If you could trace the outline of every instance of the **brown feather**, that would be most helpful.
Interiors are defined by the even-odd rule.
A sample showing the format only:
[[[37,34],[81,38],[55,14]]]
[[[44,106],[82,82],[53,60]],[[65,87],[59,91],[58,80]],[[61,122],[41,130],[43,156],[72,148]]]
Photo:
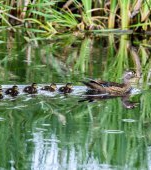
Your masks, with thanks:
[[[94,90],[95,92],[96,94],[96,92],[100,93],[104,92],[102,93],[109,93],[111,95],[122,95],[126,93],[130,92],[131,88],[131,86],[129,80],[134,77],[134,73],[132,72],[125,72],[124,77],[124,83],[109,82],[100,80],[95,81],[97,80],[90,79],[89,82],[82,81],[84,85],[85,84],[89,89],[90,90]]]

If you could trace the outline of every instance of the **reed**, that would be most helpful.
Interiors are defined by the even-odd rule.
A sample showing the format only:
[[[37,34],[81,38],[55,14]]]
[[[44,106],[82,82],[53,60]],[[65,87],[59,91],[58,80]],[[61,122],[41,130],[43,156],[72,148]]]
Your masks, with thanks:
[[[85,0],[77,1],[78,0],[73,0],[65,2],[61,0],[51,1],[46,0],[44,1],[33,1],[25,0],[27,1],[20,0],[16,2],[14,1],[10,2],[7,0],[5,1],[1,1],[0,6],[0,13],[1,29],[4,26],[16,30],[15,26],[17,25],[21,28],[25,26],[27,31],[34,31],[36,35],[43,35],[43,29],[48,32],[47,36],[53,35],[59,32],[63,32],[77,30],[94,30],[98,29],[99,30],[114,29],[119,28],[123,30],[127,30],[133,28],[133,31],[142,29],[143,30],[149,30],[151,25],[150,22],[150,0],[141,1],[143,0],[135,1],[125,0],[123,1],[119,0],[119,1],[115,0],[107,1],[97,2],[90,0],[89,1]]]
[[[129,11],[130,7],[130,2],[132,1],[128,0],[122,0],[124,1],[120,0],[120,9],[121,23],[121,28],[124,29],[128,29],[129,24],[130,20],[129,12],[131,11]]]
[[[115,28],[115,18],[116,20],[115,16],[116,18],[116,13],[118,5],[117,4],[117,0],[112,0],[110,1],[111,5],[110,3],[110,8],[108,20],[108,27],[109,29],[114,28]]]

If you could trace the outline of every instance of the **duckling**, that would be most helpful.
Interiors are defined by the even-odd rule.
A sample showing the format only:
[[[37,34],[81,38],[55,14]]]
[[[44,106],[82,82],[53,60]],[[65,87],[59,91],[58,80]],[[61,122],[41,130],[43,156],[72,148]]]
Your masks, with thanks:
[[[6,95],[11,95],[13,98],[13,96],[17,96],[19,93],[18,88],[19,87],[15,85],[11,88],[8,88],[5,92]]]
[[[36,83],[32,83],[32,85],[31,86],[27,86],[22,90],[25,92],[30,94],[34,94],[37,93],[37,84]]]
[[[3,93],[1,84],[0,86],[0,99],[3,99],[3,94],[1,93]]]
[[[81,81],[89,88],[88,92],[89,90],[91,91],[95,91],[95,93],[108,93],[110,95],[122,95],[126,94],[130,92],[132,88],[130,83],[130,79],[134,78],[135,77],[135,73],[132,71],[126,71],[123,76],[123,82],[122,84],[114,82],[110,82],[99,80],[90,80],[89,82]]]
[[[62,93],[71,93],[73,91],[72,86],[73,88],[72,83],[67,83],[66,85],[59,88],[58,91]]]
[[[49,86],[45,86],[40,89],[43,90],[44,90],[52,92],[56,91],[57,87],[55,83],[53,83]]]

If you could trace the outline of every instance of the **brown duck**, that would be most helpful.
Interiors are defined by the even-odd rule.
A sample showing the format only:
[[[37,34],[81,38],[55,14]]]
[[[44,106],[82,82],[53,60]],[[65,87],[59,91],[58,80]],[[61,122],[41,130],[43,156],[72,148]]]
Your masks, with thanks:
[[[18,88],[19,87],[15,85],[11,88],[8,88],[5,92],[6,95],[11,95],[13,97],[18,95],[19,93]]]
[[[72,83],[67,83],[66,85],[59,88],[58,91],[62,93],[70,93],[74,90],[73,89]]]
[[[49,86],[45,86],[40,89],[43,90],[52,92],[56,91],[57,87],[55,83],[53,83]]]
[[[37,84],[36,83],[32,83],[32,85],[30,86],[26,86],[23,91],[30,94],[34,94],[37,93]]]
[[[89,82],[81,81],[89,88],[88,93],[90,92],[91,94],[95,93],[93,94],[102,93],[108,93],[110,95],[124,95],[130,92],[131,91],[131,87],[130,80],[131,79],[135,77],[135,73],[132,71],[126,71],[123,76],[123,82],[122,84],[113,82],[109,82],[100,80],[90,80]]]

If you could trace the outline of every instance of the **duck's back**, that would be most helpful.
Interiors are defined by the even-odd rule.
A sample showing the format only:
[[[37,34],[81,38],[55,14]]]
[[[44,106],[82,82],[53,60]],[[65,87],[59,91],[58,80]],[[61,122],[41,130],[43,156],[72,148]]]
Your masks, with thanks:
[[[31,86],[26,86],[28,87],[25,87],[23,91],[27,93],[32,94],[37,93],[37,89]]]
[[[126,84],[122,83],[111,82],[99,80],[95,81],[96,80],[91,80],[90,83],[94,83],[99,85],[103,87],[113,87],[111,86],[115,87],[119,87],[124,88],[122,87]]]
[[[29,92],[30,91],[32,87],[30,86],[26,86],[28,87],[25,87],[23,91],[25,92]]]
[[[126,84],[122,83],[123,84],[113,82],[109,82],[100,80],[94,81],[96,80],[91,80],[88,82],[83,81],[83,83],[90,89],[98,91],[96,92],[115,94],[115,95],[122,94],[129,92],[131,88],[130,84]]]
[[[6,90],[5,93],[6,94],[11,94],[12,92],[12,88],[10,88]]]

